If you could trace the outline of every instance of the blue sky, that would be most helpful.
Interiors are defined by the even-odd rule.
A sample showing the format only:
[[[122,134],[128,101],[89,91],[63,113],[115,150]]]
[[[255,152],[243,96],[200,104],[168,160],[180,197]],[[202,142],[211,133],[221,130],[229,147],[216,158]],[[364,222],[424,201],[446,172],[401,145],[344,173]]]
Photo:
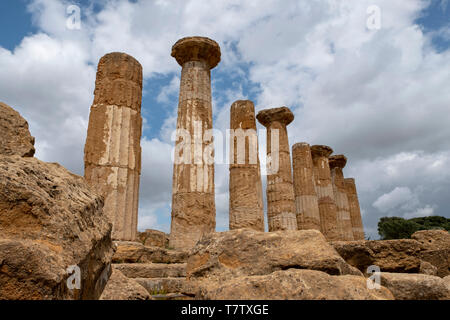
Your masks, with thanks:
[[[83,174],[83,149],[98,59],[107,52],[124,51],[136,57],[143,65],[145,78],[142,114],[144,119],[143,156],[139,227],[169,231],[172,166],[170,162],[171,147],[170,134],[175,125],[180,68],[170,55],[170,48],[177,39],[189,35],[205,35],[220,42],[223,60],[213,72],[214,127],[223,130],[228,127],[229,107],[233,101],[246,98],[255,102],[257,110],[285,105],[293,110],[297,120],[289,127],[290,143],[304,141],[314,144],[327,144],[350,159],[344,174],[356,178],[366,231],[373,238],[377,238],[376,225],[381,216],[392,215],[408,217],[436,214],[450,217],[448,193],[450,172],[449,90],[450,76],[450,4],[446,1],[325,1],[283,1],[283,6],[272,0],[250,1],[212,1],[207,4],[200,1],[128,1],[124,0],[100,1],[2,0],[0,4],[0,78],[0,99],[19,110],[29,122],[32,134],[36,136],[37,156],[46,161],[57,161],[76,173]],[[216,165],[217,230],[227,230],[228,187],[227,166]],[[67,5],[81,6],[82,30],[68,30],[65,26]],[[368,31],[366,8],[374,4],[380,7],[381,29]]]

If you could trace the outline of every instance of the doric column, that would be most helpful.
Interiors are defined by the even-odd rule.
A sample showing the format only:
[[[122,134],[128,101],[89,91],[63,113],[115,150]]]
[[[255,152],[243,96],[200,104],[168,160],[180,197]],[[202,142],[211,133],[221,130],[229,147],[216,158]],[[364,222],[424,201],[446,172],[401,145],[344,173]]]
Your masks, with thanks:
[[[193,247],[202,236],[215,230],[214,165],[213,159],[214,151],[211,133],[212,125],[211,81],[210,70],[217,66],[220,61],[221,54],[219,45],[213,40],[202,37],[188,37],[177,41],[172,49],[172,55],[182,67],[177,122],[177,134],[175,146],[175,160],[173,172],[172,211],[170,246],[177,249],[188,249]]]
[[[310,145],[306,143],[297,143],[292,147],[293,169],[293,175],[294,189],[296,209],[298,229],[301,230],[315,229],[320,231],[320,216],[314,176],[313,163],[311,153]]]
[[[264,231],[264,214],[262,194],[262,187],[258,149],[254,104],[248,100],[241,100],[233,103],[231,107],[230,118],[230,155],[229,206],[229,229],[250,228],[259,231]]]
[[[321,231],[328,240],[339,240],[339,231],[337,225],[337,214],[336,201],[335,203],[331,178],[331,174],[328,159],[328,157],[332,154],[333,150],[327,146],[315,145],[311,147],[311,151],[314,167],[314,173],[316,185],[316,193],[317,191],[319,209],[321,226]]]
[[[337,218],[338,226],[340,234],[340,240],[347,241],[354,240],[351,220],[350,215],[350,211],[346,188],[344,180],[343,169],[347,162],[347,158],[343,155],[335,155],[328,158],[331,172],[333,187],[337,210]]]
[[[135,240],[137,235],[137,225],[140,175],[141,165],[141,151],[140,142],[142,130],[141,105],[142,95],[142,67],[139,62],[129,55],[122,53],[110,53],[100,59],[97,72],[94,102],[91,108],[85,150],[85,178],[95,189],[105,197],[104,213],[109,216],[113,224],[112,238],[118,240]]]
[[[359,202],[355,183],[355,179],[351,178],[344,179],[349,203],[351,221],[352,225],[353,233],[354,240],[365,240],[365,238],[362,220]]]
[[[260,111],[257,116],[257,120],[267,128],[267,207],[269,231],[286,230],[297,230],[297,224],[291,166],[290,149],[288,140],[287,127],[293,120],[294,116],[290,110],[285,106],[280,108],[268,109]]]

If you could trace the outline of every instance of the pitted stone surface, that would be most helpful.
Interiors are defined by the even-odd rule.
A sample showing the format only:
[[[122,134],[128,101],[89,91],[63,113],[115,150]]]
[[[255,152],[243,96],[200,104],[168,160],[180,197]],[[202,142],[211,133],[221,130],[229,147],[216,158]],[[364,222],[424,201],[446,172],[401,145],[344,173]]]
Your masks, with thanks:
[[[202,236],[215,230],[214,164],[205,160],[205,154],[213,155],[214,151],[212,139],[207,136],[208,131],[212,129],[211,74],[210,69],[214,68],[220,61],[220,47],[215,41],[202,37],[188,37],[178,41],[172,48],[172,55],[182,67],[177,123],[177,134],[175,146],[175,160],[173,172],[171,233],[169,243],[170,247],[178,249],[191,249]],[[189,150],[183,149],[185,145],[190,146]]]
[[[229,229],[251,228],[257,231],[264,231],[264,217],[262,191],[262,186],[258,153],[258,142],[257,138],[254,105],[251,101],[245,100],[241,100],[233,103],[231,107],[230,118],[230,128],[234,134],[230,135],[230,148],[233,152],[230,161],[230,178],[229,187],[230,197],[229,204],[230,212]]]
[[[88,131],[85,148],[85,177],[98,193],[104,194],[105,200],[104,213],[109,216],[113,224],[112,238],[118,240],[135,240],[137,236],[137,225],[139,190],[141,163],[141,153],[140,140],[142,132],[141,104],[142,94],[142,68],[138,61],[127,54],[114,52],[101,57],[98,67],[94,102],[91,108]]]
[[[364,240],[365,238],[362,220],[359,202],[354,178],[345,178],[344,181],[347,193],[348,200],[352,225],[353,233],[354,240]]]
[[[1,102],[0,103],[0,155],[5,155],[9,156],[16,155],[23,157],[33,157],[35,152],[34,144],[36,140],[30,134],[27,121],[15,110],[9,106]]]
[[[292,147],[293,169],[293,177],[297,219],[298,229],[301,230],[315,229],[320,231],[320,217],[317,194],[315,187],[314,173],[310,145],[306,143],[297,143]]]
[[[298,230],[297,222],[293,184],[290,151],[287,130],[286,126],[293,121],[294,116],[290,110],[285,106],[280,108],[268,109],[260,111],[257,116],[258,121],[267,128],[267,210],[269,231],[286,230]]]
[[[354,240],[352,225],[351,220],[349,203],[346,189],[344,180],[343,169],[347,162],[347,158],[343,155],[335,155],[328,158],[331,172],[333,187],[337,210],[337,218],[338,226],[340,234],[340,240],[347,241]]]
[[[337,224],[337,209],[334,195],[328,158],[333,151],[330,147],[321,145],[315,145],[311,147],[311,151],[314,167],[314,173],[316,185],[316,190],[318,198],[319,211],[320,215],[321,229],[322,232],[328,240],[339,240],[339,230]]]

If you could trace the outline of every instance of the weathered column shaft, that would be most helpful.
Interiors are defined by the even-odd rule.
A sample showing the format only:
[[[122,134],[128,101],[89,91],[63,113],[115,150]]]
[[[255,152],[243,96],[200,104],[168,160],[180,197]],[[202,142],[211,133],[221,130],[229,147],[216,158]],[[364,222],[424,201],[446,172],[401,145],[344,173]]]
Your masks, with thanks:
[[[350,211],[346,188],[344,181],[343,169],[345,166],[347,160],[345,156],[341,155],[331,156],[329,159],[329,164],[330,164],[333,187],[337,210],[337,218],[338,226],[340,234],[340,240],[347,241],[354,240],[351,220],[350,215]]]
[[[212,130],[212,111],[210,70],[216,66],[220,60],[220,49],[216,42],[206,38],[192,37],[179,40],[172,48],[172,55],[182,67],[177,124],[177,137],[175,151],[175,160],[173,172],[172,211],[170,246],[179,249],[190,249],[204,234],[215,231],[214,163],[205,159],[203,155],[207,153],[214,157],[214,152],[212,138],[207,136],[208,130]]]
[[[94,101],[91,109],[85,149],[85,178],[98,192],[103,194],[105,198],[104,213],[109,216],[113,224],[112,238],[119,240],[136,240],[137,227],[139,187],[141,164],[141,151],[140,142],[142,131],[141,104],[142,96],[142,68],[138,61],[128,55],[121,53],[110,53],[101,58],[98,67]]]
[[[302,230],[315,229],[320,231],[320,215],[314,177],[313,163],[311,153],[310,145],[306,143],[297,143],[292,147],[293,169],[293,178],[298,230]]]
[[[331,179],[331,174],[328,161],[328,157],[332,152],[332,148],[325,146],[312,146],[311,149],[314,167],[314,171],[320,216],[321,227],[321,231],[328,240],[339,240],[339,231],[337,225],[337,211]]]
[[[293,121],[294,117],[291,111],[285,107],[270,109],[259,112],[257,116],[258,121],[267,128],[267,210],[269,231],[286,230],[297,230],[297,223],[294,194],[292,176],[290,150],[287,131],[287,125]]]
[[[353,178],[344,179],[348,200],[349,202],[350,214],[352,226],[354,240],[364,240],[365,238],[363,225],[360,208],[355,181]]]
[[[251,101],[245,100],[234,102],[231,107],[230,118],[230,127],[231,131],[230,136],[230,154],[229,207],[229,229],[249,228],[259,231],[264,231],[264,214],[259,156],[258,155],[258,142],[255,117],[254,105]]]

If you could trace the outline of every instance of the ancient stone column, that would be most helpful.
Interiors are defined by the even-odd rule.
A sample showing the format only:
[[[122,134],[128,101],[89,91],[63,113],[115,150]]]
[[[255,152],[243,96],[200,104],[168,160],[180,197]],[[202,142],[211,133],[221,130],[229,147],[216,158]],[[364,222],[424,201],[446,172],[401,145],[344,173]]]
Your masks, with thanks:
[[[231,107],[230,118],[230,165],[229,169],[230,173],[229,188],[229,229],[250,228],[255,230],[264,232],[264,214],[262,194],[262,187],[258,149],[254,104],[248,100],[241,100],[233,103]]]
[[[364,240],[365,238],[362,220],[359,202],[358,199],[357,191],[355,183],[355,179],[351,178],[344,179],[349,204],[351,221],[352,225],[353,233],[354,240]]]
[[[329,158],[329,164],[331,172],[333,187],[337,210],[337,218],[338,226],[340,234],[340,240],[347,241],[354,240],[351,220],[350,215],[350,211],[346,188],[344,180],[343,169],[347,162],[347,158],[343,155],[335,155],[330,157]]]
[[[319,209],[321,226],[321,231],[328,240],[339,240],[339,230],[337,224],[337,209],[332,186],[331,175],[328,158],[334,150],[327,146],[315,145],[311,147],[311,151],[314,167],[314,173],[316,185],[316,193],[317,191]]]
[[[100,59],[97,72],[94,102],[91,108],[85,150],[85,178],[98,192],[103,194],[105,198],[104,213],[109,216],[113,224],[112,238],[118,240],[135,240],[137,235],[138,202],[141,165],[141,151],[140,142],[142,130],[141,105],[142,95],[142,67],[136,59],[124,53],[110,53]]]
[[[182,67],[177,122],[177,133],[175,145],[175,160],[173,172],[172,211],[170,246],[177,249],[188,249],[193,247],[204,234],[215,231],[214,158],[210,161],[214,151],[211,133],[212,125],[211,80],[210,70],[217,66],[220,61],[221,54],[219,45],[213,40],[202,37],[188,37],[177,41],[172,49],[172,55]],[[211,157],[203,157],[207,154]]]
[[[267,128],[267,208],[269,231],[288,230],[297,230],[297,222],[294,195],[291,165],[290,149],[288,140],[287,127],[293,120],[294,116],[290,110],[285,106],[280,108],[268,109],[260,111],[257,116],[257,120]]]
[[[311,153],[310,145],[306,143],[297,143],[292,147],[293,173],[294,190],[298,229],[301,230],[315,229],[320,231],[320,216],[314,176],[313,163]]]

